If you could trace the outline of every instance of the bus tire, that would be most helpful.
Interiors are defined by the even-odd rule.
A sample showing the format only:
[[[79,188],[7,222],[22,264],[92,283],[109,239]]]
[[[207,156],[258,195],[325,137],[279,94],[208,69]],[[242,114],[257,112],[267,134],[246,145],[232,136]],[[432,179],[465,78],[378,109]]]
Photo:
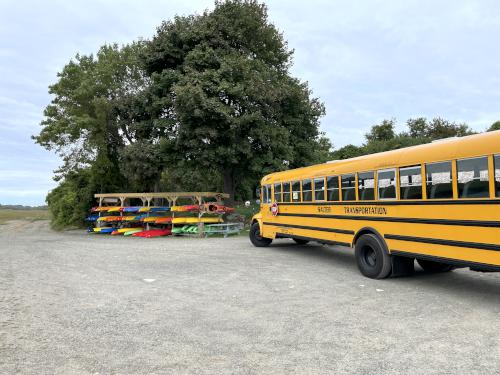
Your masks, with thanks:
[[[293,240],[296,244],[301,245],[306,245],[308,242],[309,244],[309,240],[301,239],[297,238],[293,238]]]
[[[391,258],[387,251],[384,243],[375,234],[363,234],[356,242],[355,247],[355,256],[358,267],[361,273],[365,276],[374,279],[382,279],[388,277],[391,272],[392,267],[391,262]]]
[[[263,237],[260,234],[260,227],[257,221],[256,223],[253,223],[250,229],[249,237],[252,244],[257,247],[266,247],[270,245],[272,241],[271,239]]]
[[[434,273],[447,272],[451,271],[455,268],[453,265],[432,261],[420,259],[416,259],[421,268],[425,271],[430,273]]]

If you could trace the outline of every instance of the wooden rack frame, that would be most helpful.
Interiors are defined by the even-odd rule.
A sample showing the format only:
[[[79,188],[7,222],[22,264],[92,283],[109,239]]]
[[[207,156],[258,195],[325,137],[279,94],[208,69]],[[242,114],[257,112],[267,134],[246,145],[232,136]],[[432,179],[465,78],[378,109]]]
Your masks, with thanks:
[[[120,200],[120,206],[124,207],[127,199],[141,199],[144,206],[151,207],[151,201],[156,198],[161,199],[167,199],[169,208],[170,207],[174,206],[179,198],[184,198],[191,199],[196,204],[202,205],[204,198],[211,198],[215,199],[217,203],[222,204],[223,198],[229,198],[229,194],[216,192],[159,192],[155,193],[107,193],[95,194],[94,197],[99,199],[99,206],[101,206],[105,198],[114,198]],[[203,214],[200,210],[198,214],[198,233],[199,237],[203,237],[204,233],[204,223],[200,221]],[[172,218],[176,215],[172,212]],[[149,224],[146,225],[149,229]],[[174,226],[172,222],[172,228]]]

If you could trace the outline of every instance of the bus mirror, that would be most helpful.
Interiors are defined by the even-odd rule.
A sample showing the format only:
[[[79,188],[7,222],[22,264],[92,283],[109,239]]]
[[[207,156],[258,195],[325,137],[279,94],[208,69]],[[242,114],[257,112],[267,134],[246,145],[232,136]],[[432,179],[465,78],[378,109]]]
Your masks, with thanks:
[[[260,198],[260,187],[257,187],[255,193],[257,198]]]
[[[261,202],[260,199],[258,199],[255,201],[257,205],[260,205]]]

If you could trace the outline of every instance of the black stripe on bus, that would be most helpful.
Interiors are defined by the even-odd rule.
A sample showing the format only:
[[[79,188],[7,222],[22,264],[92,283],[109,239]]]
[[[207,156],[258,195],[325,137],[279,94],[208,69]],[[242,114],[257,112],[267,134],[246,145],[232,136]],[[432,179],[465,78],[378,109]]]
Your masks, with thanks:
[[[442,245],[458,247],[469,248],[474,248],[484,250],[500,251],[500,245],[491,244],[483,243],[470,242],[450,240],[430,238],[408,236],[389,234],[385,234],[383,238],[394,240],[424,243]]]
[[[354,235],[354,231],[350,230],[346,230],[333,228],[325,228],[321,227],[307,226],[291,224],[276,223],[268,222],[263,222],[264,225],[269,225],[283,227],[287,227],[299,229],[303,229],[310,230],[327,232],[345,234]]]
[[[319,238],[310,237],[294,235],[282,233],[276,233],[277,238],[292,238],[305,240],[310,241],[315,241],[321,243],[332,245],[348,247],[352,246],[349,243],[336,241],[319,239]]]
[[[435,219],[411,218],[389,217],[357,216],[345,215],[312,214],[286,213],[278,213],[279,216],[301,217],[334,219],[353,220],[380,221],[387,222],[417,223],[424,224],[454,225],[459,226],[495,227],[500,227],[500,221],[463,220]]]
[[[463,205],[494,204],[500,204],[500,199],[476,199],[440,200],[429,199],[425,200],[399,200],[377,201],[340,201],[328,202],[324,201],[318,202],[277,202],[278,205],[291,206],[298,206],[305,205],[303,206],[318,205]]]
[[[396,250],[391,250],[391,255],[401,256],[432,261],[448,264],[454,265],[460,267],[469,267],[480,270],[485,271],[496,272],[500,272],[500,266],[488,264],[469,261],[447,258],[440,257],[424,254],[414,253],[406,251]]]

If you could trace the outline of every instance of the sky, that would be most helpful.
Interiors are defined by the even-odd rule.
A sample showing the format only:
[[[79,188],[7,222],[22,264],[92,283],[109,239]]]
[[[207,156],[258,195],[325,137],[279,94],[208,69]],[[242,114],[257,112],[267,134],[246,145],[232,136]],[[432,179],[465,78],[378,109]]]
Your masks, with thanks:
[[[476,131],[483,131],[500,117],[500,2],[495,0],[470,1],[464,0],[384,0],[321,1],[268,0],[269,19],[283,34],[294,53],[292,75],[308,83],[313,95],[325,103],[326,113],[321,122],[321,128],[332,140],[336,148],[350,143],[362,144],[364,135],[371,126],[387,118],[397,118],[399,130],[403,130],[406,119],[423,116],[429,118],[440,116],[449,120],[468,123]],[[53,171],[62,163],[56,155],[33,143],[31,136],[39,131],[44,109],[51,99],[47,87],[57,81],[57,73],[77,54],[93,54],[104,43],[128,43],[139,38],[151,38],[160,22],[176,16],[202,12],[213,7],[213,1],[193,0],[54,1],[0,0],[0,204],[43,205],[48,191],[57,185],[52,179]]]

